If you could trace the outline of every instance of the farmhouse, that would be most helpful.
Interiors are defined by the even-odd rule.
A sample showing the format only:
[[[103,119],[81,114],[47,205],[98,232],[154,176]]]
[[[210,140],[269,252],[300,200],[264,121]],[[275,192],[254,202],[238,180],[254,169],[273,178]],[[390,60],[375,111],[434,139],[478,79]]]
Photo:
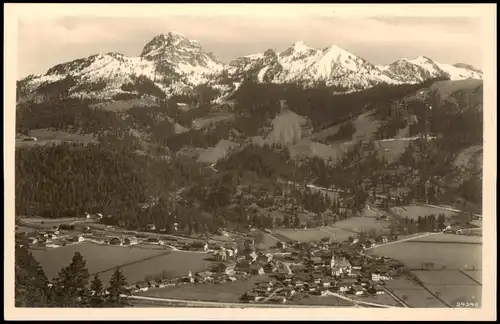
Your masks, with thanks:
[[[35,244],[39,241],[38,238],[34,237],[30,237],[29,239],[28,237],[28,243],[33,244]]]
[[[216,273],[223,273],[225,272],[227,268],[225,264],[221,262],[221,263],[214,264],[210,267],[210,271]]]
[[[355,295],[363,295],[365,293],[365,289],[359,285],[353,285],[351,288],[350,292]]]
[[[285,249],[286,247],[286,243],[285,243],[281,241],[279,241],[278,243],[277,241],[276,247],[279,249]]]
[[[271,261],[263,266],[265,272],[268,273],[276,272],[278,269],[277,264],[273,261]]]
[[[254,291],[250,291],[246,293],[241,297],[242,301],[246,301],[248,302],[253,301],[257,301],[259,299],[259,295],[255,292]]]
[[[376,272],[372,272],[371,276],[371,280],[376,281],[387,280],[391,280],[392,278],[392,277],[385,273],[383,273],[379,271],[374,271]]]
[[[251,265],[250,268],[251,274],[258,275],[263,275],[265,272],[262,266],[255,264],[256,265]]]
[[[122,240],[121,242],[120,238],[115,238],[117,237],[113,238],[109,241],[109,245],[122,245]]]
[[[77,236],[76,236],[70,239],[71,242],[83,242],[84,240],[83,236],[79,235]]]
[[[380,295],[385,294],[385,292],[381,286],[377,285],[375,286],[371,286],[368,290],[369,293],[371,294]]]
[[[217,261],[226,261],[227,257],[227,254],[224,248],[223,247],[219,250],[214,251],[213,256]]]
[[[149,287],[148,283],[142,282],[143,283],[138,283],[136,286],[139,291],[143,292],[148,291]]]
[[[375,247],[376,245],[376,241],[373,239],[368,239],[367,241],[366,239],[365,246],[369,248],[371,247]]]
[[[287,299],[284,297],[283,296],[279,296],[275,295],[276,296],[273,296],[269,298],[269,302],[274,303],[286,303]]]
[[[249,260],[241,260],[241,261],[237,263],[235,267],[235,271],[250,273],[250,269],[251,263]]]
[[[357,270],[361,270],[363,266],[363,260],[359,258],[358,258],[350,261],[350,262],[352,269]]]
[[[195,274],[195,281],[200,282],[209,282],[213,280],[213,278],[211,272],[207,271],[203,271]]]
[[[253,262],[255,262],[257,259],[258,255],[254,252],[251,253],[246,255],[245,258],[250,261]]]
[[[127,239],[130,245],[133,245],[138,244],[138,239],[134,236],[129,236],[131,237],[127,237]]]
[[[151,237],[147,239],[146,242],[152,244],[159,244],[159,240],[157,238]]]

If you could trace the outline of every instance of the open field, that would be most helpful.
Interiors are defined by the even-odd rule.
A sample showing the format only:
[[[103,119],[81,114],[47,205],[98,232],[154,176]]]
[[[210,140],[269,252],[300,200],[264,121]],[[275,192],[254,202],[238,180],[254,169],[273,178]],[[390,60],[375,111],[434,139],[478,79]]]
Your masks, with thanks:
[[[286,237],[290,240],[295,240],[304,242],[311,241],[317,241],[324,237],[329,238],[333,235],[334,239],[339,242],[347,240],[349,236],[354,237],[360,232],[365,231],[376,230],[378,234],[387,232],[386,227],[387,229],[391,221],[380,220],[376,220],[376,213],[372,212],[367,209],[364,212],[367,216],[355,217],[339,221],[332,225],[309,229],[285,229],[277,230],[272,234],[276,237],[281,239],[286,242]]]
[[[353,232],[368,231],[375,229],[378,233],[382,233],[387,232],[388,227],[391,222],[384,220],[376,220],[376,218],[372,216],[362,216],[358,217],[353,217],[343,220],[337,222],[331,227],[342,229]],[[369,214],[369,211],[365,212]]]
[[[324,232],[317,229],[300,229],[294,230],[296,229],[284,229],[282,230],[277,230],[276,233],[280,234],[292,240],[296,240],[301,242],[316,241],[320,240],[322,238],[327,238],[331,236]]]
[[[191,126],[195,129],[200,129],[208,127],[216,123],[230,120],[234,119],[234,115],[230,113],[212,113],[205,117],[199,118],[194,120]]]
[[[153,100],[145,98],[135,98],[137,99],[118,100],[110,101],[93,105],[93,107],[104,110],[115,112],[123,112],[130,109],[134,107],[144,107],[149,106],[155,104]]]
[[[468,276],[472,279],[481,284],[482,284],[482,270],[464,270],[463,273]]]
[[[86,261],[88,269],[90,274],[114,268],[131,262],[135,262],[166,253],[167,251],[148,249],[133,248],[118,247],[120,246],[99,245],[91,243],[83,243],[71,245],[54,249],[40,250],[33,250],[32,253],[36,260],[40,262],[49,280],[53,278],[64,267],[70,264],[75,252],[79,252]]]
[[[455,308],[462,307],[458,303],[479,303],[479,308],[481,304],[482,291],[482,287],[478,285],[426,285],[427,288],[435,294],[447,304],[451,307]]]
[[[355,237],[356,234],[351,231],[349,231],[331,226],[324,226],[326,227],[321,227],[321,230],[333,234],[334,239],[338,242],[342,242],[347,241],[349,237]]]
[[[59,218],[55,219],[36,217],[32,217],[28,218],[24,218],[20,219],[20,223],[42,225],[42,221],[45,224],[49,224],[54,225],[72,222],[77,221],[83,221],[83,219],[74,217],[64,218]]]
[[[32,217],[28,218],[22,218],[18,220],[19,227],[31,228],[32,230],[35,229],[44,230],[49,229],[53,229],[55,225],[68,224],[79,226],[90,225],[95,220],[88,219],[90,220],[75,217],[71,218],[65,218],[51,219],[43,218]]]
[[[414,240],[413,242],[428,242],[457,243],[461,243],[482,244],[482,236],[474,236],[462,235],[443,233],[444,234],[433,235],[429,236],[419,239]]]
[[[236,144],[228,140],[221,139],[215,147],[208,148],[201,151],[198,157],[198,161],[205,163],[215,163],[219,160],[225,157],[227,154]]]
[[[355,127],[355,132],[352,137],[353,141],[369,140],[373,139],[374,134],[381,125],[380,121],[376,120],[374,114],[375,110],[371,110],[364,113],[355,118],[353,122],[353,126]],[[335,135],[343,124],[347,124],[347,122],[343,122],[331,127],[327,128],[316,133],[310,136],[309,139],[316,141],[320,141],[324,140],[330,136]]]
[[[399,207],[395,207],[391,208],[391,211],[398,215],[402,217],[406,217],[414,219],[418,219],[418,216],[427,216],[433,214],[437,217],[440,214],[444,214],[446,218],[450,218],[458,214],[455,212],[437,208],[419,205],[408,205],[410,206]]]
[[[386,282],[387,286],[385,287],[388,289],[394,294],[398,297],[402,299],[405,303],[411,307],[416,308],[422,308],[445,307],[445,305],[437,299],[430,293],[425,289],[412,281],[406,278],[398,278]]]
[[[458,270],[432,270],[428,271],[424,270],[423,271],[413,270],[412,273],[416,275],[425,285],[434,285],[451,286],[455,285],[468,286],[475,286],[478,284],[470,278],[466,276]]]
[[[395,139],[384,141],[379,141],[375,144],[379,151],[379,156],[384,156],[389,163],[394,161],[398,159],[404,152],[408,146],[412,141],[402,138],[402,139],[395,138]]]
[[[358,301],[365,302],[380,304],[383,304],[392,306],[401,307],[401,304],[387,293],[385,293],[385,294],[373,296],[372,295],[360,296],[351,295],[347,295],[348,298]]]
[[[264,233],[262,239],[262,240],[260,243],[256,244],[256,247],[260,249],[266,250],[270,248],[275,247],[278,242],[275,238],[270,235],[266,233]],[[271,234],[274,236],[275,234],[276,233]]]
[[[337,297],[335,296],[308,296],[302,299],[298,300],[291,299],[287,304],[294,305],[311,305],[337,307],[354,307],[353,303]]]
[[[393,258],[404,263],[409,267],[414,269],[421,268],[423,262],[433,262],[436,269],[440,269],[444,266],[448,269],[471,269],[473,265],[477,269],[481,269],[482,265],[482,244],[444,244],[439,242],[431,243],[418,242],[412,240],[398,243],[385,245],[371,250],[367,253]],[[436,236],[447,235],[445,234],[436,234]],[[428,239],[430,236],[421,239],[423,240]]]
[[[441,302],[437,299],[430,293],[426,290],[420,286],[420,289],[406,289],[404,288],[392,290],[395,295],[403,300],[409,306],[413,308],[442,308],[447,306]]]
[[[16,139],[15,143],[16,147],[30,147],[39,145],[58,144],[65,142],[91,143],[95,143],[97,142],[91,134],[82,135],[76,134],[60,131],[55,131],[44,129],[38,129],[29,131],[28,136],[37,138],[37,141],[25,141],[21,139]]]
[[[341,158],[345,153],[349,147],[349,145],[345,145],[341,143],[337,144],[328,145],[313,141],[309,139],[302,139],[288,146],[290,153],[291,157],[299,159],[306,157],[312,158],[313,157],[318,157],[327,160],[332,159],[333,162]]]
[[[30,227],[21,226],[17,226],[17,228],[16,232],[20,233],[29,232],[29,233],[32,232],[36,231],[36,230]]]
[[[211,255],[204,253],[179,252],[175,251],[173,252],[167,253],[139,262],[128,265],[124,265],[121,269],[126,277],[129,284],[133,284],[144,280],[148,276],[153,276],[160,275],[165,271],[168,277],[172,278],[186,275],[189,271],[196,272],[206,269],[208,265],[214,263],[214,261],[206,260]],[[114,269],[110,270],[99,274],[104,283],[105,282],[109,281]],[[148,251],[155,251],[153,250],[145,250]]]
[[[144,292],[137,293],[140,296],[144,296],[166,298],[175,298],[189,300],[214,301],[223,302],[238,302],[240,298],[244,294],[255,287],[257,283],[270,279],[269,275],[262,275],[260,276],[253,276],[246,280],[239,280],[234,282],[230,282],[222,284],[204,283],[165,287],[165,288],[154,289]]]

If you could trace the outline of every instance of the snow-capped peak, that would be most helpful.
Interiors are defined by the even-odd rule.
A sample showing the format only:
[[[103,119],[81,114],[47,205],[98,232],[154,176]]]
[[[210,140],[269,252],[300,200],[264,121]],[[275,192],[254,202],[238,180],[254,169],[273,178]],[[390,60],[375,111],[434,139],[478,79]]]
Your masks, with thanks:
[[[452,80],[473,79],[482,79],[482,73],[478,71],[462,66],[455,66],[447,64],[443,64],[435,61],[426,56],[419,56],[413,59],[403,58],[391,64],[385,66],[379,69],[392,78],[400,82],[409,83],[421,82],[429,78],[444,77],[448,77]]]
[[[227,65],[219,61],[210,53],[205,52],[198,41],[192,40],[177,32],[167,32],[153,37],[144,47],[139,57],[129,57],[116,53],[98,54],[57,65],[49,69],[45,75],[27,77],[20,82],[28,92],[35,91],[45,85],[72,77],[66,84],[76,83],[68,93],[80,96],[95,95],[100,98],[111,98],[124,92],[134,92],[130,86],[140,76],[146,77],[164,92],[169,93],[180,91],[187,91],[197,85],[207,83],[215,87],[233,89],[243,80],[250,77],[264,83],[299,83],[305,86],[315,86],[319,82],[339,87],[339,90],[353,90],[367,88],[383,82],[391,84],[421,82],[430,78],[446,76],[453,80],[468,79],[482,79],[482,72],[463,64],[450,65],[436,62],[425,56],[421,56],[411,59],[404,58],[385,66],[375,66],[359,56],[335,45],[320,49],[311,48],[302,41],[297,41],[280,53],[270,49],[262,53],[237,58]],[[225,80],[224,85],[218,84],[219,80]],[[234,84],[229,85],[227,79]]]
[[[297,42],[293,43],[292,48],[296,49],[294,50],[297,51],[305,51],[311,49],[310,47],[306,45],[304,41],[295,41]]]
[[[430,62],[434,62],[431,59],[425,56],[419,56],[411,60],[407,60],[410,62],[414,64],[420,65],[421,64],[425,64]]]
[[[147,59],[155,59],[164,54],[168,52],[179,50],[194,52],[201,52],[202,50],[200,45],[198,41],[191,40],[182,35],[177,33],[170,32],[166,34],[161,34],[156,36],[149,42],[145,46],[140,56]]]

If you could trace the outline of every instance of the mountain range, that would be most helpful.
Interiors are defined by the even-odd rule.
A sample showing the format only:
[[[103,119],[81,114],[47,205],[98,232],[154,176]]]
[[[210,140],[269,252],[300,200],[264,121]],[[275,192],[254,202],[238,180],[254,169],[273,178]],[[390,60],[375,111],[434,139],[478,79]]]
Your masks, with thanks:
[[[443,77],[453,80],[482,79],[482,71],[461,62],[454,65],[440,63],[422,55],[414,59],[403,58],[385,66],[377,66],[358,56],[335,45],[320,49],[308,47],[303,41],[296,42],[281,53],[270,49],[262,53],[239,57],[227,64],[223,63],[211,53],[204,51],[199,42],[188,38],[178,33],[171,32],[156,36],[146,44],[139,57],[130,57],[117,53],[98,54],[53,66],[43,75],[29,75],[18,82],[18,99],[36,99],[42,90],[46,88],[55,89],[60,85],[67,88],[68,97],[109,99],[116,95],[137,93],[135,88],[125,86],[136,83],[138,77],[149,80],[167,96],[187,92],[201,84],[206,84],[219,91],[221,98],[237,89],[244,79],[251,78],[262,83],[296,83],[309,87],[321,84],[335,87],[343,91],[362,90],[382,83],[393,84],[415,84],[432,78]]]

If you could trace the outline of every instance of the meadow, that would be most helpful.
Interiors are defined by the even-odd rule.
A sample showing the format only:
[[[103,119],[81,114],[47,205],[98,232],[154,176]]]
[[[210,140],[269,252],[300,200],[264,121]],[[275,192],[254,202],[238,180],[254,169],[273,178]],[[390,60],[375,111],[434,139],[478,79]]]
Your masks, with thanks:
[[[482,291],[482,287],[479,285],[453,285],[449,286],[445,285],[426,285],[427,288],[435,294],[438,295],[441,300],[446,303],[449,307],[456,308],[465,307],[459,305],[462,303],[478,303],[479,308],[481,304]]]
[[[444,214],[446,218],[450,218],[459,214],[456,212],[442,209],[433,207],[418,205],[408,205],[410,206],[396,207],[391,208],[392,212],[404,218],[406,217],[417,220],[419,216],[424,217],[422,216],[427,216],[433,214],[437,217],[440,214]]]
[[[415,240],[402,242],[395,244],[390,244],[371,249],[368,253],[392,258],[400,261],[406,264],[409,268],[418,269],[422,267],[422,263],[429,262],[433,262],[436,269],[440,269],[444,267],[448,269],[458,269],[462,270],[469,269],[481,269],[482,265],[482,244],[466,244],[438,242],[419,242]],[[428,239],[430,236],[421,239],[423,240]],[[439,235],[447,235],[445,234],[436,234]]]
[[[27,136],[37,138],[37,141],[25,141],[21,139],[16,139],[15,143],[16,147],[31,147],[39,145],[59,144],[63,142],[91,143],[96,143],[96,139],[90,134],[81,135],[77,134],[74,134],[62,131],[55,131],[44,129],[38,129],[34,130],[30,130]]]
[[[355,237],[362,231],[370,232],[370,231],[375,230],[377,234],[383,234],[388,232],[388,228],[390,221],[376,219],[376,213],[366,209],[363,211],[362,216],[349,218],[344,220],[338,221],[332,225],[315,228],[305,229],[284,229],[276,230],[273,234],[275,237],[284,241],[295,240],[303,242],[318,241],[323,238],[329,238],[333,236],[334,240],[340,242],[348,240],[349,237]]]
[[[288,239],[303,242],[318,241],[323,238],[328,238],[332,236],[325,232],[318,229],[284,229],[280,230],[275,231],[277,235],[273,234],[279,239],[281,235]]]
[[[122,266],[121,269],[126,277],[129,284],[133,284],[144,281],[149,277],[155,277],[166,273],[166,278],[173,278],[185,275],[191,270],[193,274],[206,269],[208,265],[215,262],[207,259],[211,256],[205,253],[199,253],[174,251],[158,255],[155,257],[139,262]],[[99,275],[104,282],[108,282],[114,270],[114,269],[100,273]]]
[[[411,307],[457,307],[458,302],[476,302],[481,303],[481,290],[482,244],[470,241],[478,238],[448,234],[435,234],[409,241],[386,245],[371,249],[368,253],[383,256],[391,257],[404,263],[411,269],[411,273],[419,279],[421,284],[409,280],[405,278],[391,280],[387,282],[387,287],[400,298],[404,298]],[[425,270],[423,264],[433,262],[432,268]]]
[[[428,291],[423,287],[406,278],[398,278],[386,282],[386,288],[398,297],[402,299],[407,305],[413,308],[440,308],[447,306],[441,302],[437,299]]]
[[[391,222],[386,220],[377,220],[373,212],[367,210],[362,212],[362,216],[357,217],[353,217],[343,220],[337,222],[330,227],[332,227],[344,230],[353,233],[358,233],[362,231],[368,231],[375,230],[378,234],[382,234],[387,232]]]
[[[166,298],[172,298],[188,300],[210,301],[225,302],[231,302],[236,303],[246,292],[255,288],[257,283],[272,279],[267,275],[262,275],[260,276],[253,276],[246,280],[239,280],[222,284],[206,283],[195,284],[164,287],[166,288],[153,289],[143,292],[138,293],[138,295],[143,296]]]
[[[49,280],[56,276],[62,268],[70,264],[75,252],[79,252],[85,260],[90,274],[113,269],[119,266],[157,256],[168,252],[164,250],[145,249],[129,247],[124,247],[104,245],[100,245],[92,243],[83,242],[78,244],[70,245],[54,249],[38,250],[32,250],[32,253],[35,258],[42,266]]]

